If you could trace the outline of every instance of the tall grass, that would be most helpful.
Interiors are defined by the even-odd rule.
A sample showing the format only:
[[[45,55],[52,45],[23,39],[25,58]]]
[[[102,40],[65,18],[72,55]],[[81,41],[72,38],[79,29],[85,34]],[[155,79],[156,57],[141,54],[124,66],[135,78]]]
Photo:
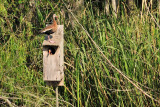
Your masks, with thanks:
[[[59,96],[60,106],[159,106],[158,102],[146,96],[128,81],[114,69],[111,68],[107,61],[103,57],[94,44],[87,35],[85,31],[75,22],[74,27],[70,24],[71,20],[67,17],[70,13],[61,1],[38,1],[34,2],[28,1],[20,1],[16,2],[3,0],[0,3],[0,41],[1,46],[0,51],[1,51],[0,58],[0,105],[5,106],[55,106],[55,90],[51,87],[46,85],[43,80],[42,47],[42,43],[44,39],[43,35],[38,34],[39,29],[43,28],[48,21],[49,23],[53,13],[59,14],[59,24],[64,24],[64,33],[65,43],[64,47],[65,61],[65,82],[64,87],[59,87]],[[145,12],[141,15],[137,12],[132,16],[127,16],[126,13],[119,15],[117,19],[112,16],[106,17],[103,11],[95,7],[94,3],[90,2],[85,2],[85,8],[81,11],[81,15],[77,18],[95,42],[101,49],[103,53],[112,63],[115,67],[119,69],[131,80],[156,100],[160,101],[160,78],[160,49],[159,51],[160,43],[159,34],[160,30],[157,26]],[[68,6],[74,2],[65,2]],[[61,8],[66,14],[66,18],[62,13]]]

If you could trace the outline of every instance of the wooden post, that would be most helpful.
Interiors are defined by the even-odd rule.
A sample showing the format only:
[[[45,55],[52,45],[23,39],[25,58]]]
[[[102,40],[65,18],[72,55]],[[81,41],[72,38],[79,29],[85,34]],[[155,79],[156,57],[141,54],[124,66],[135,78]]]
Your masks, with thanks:
[[[59,107],[58,96],[58,87],[56,87],[56,107]]]

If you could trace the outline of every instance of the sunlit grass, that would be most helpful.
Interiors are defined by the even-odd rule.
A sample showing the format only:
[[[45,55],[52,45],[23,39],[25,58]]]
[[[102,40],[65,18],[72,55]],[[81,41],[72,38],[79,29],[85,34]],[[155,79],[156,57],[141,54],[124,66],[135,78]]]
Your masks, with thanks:
[[[0,2],[1,7],[0,18],[0,46],[1,44],[0,52],[0,97],[2,97],[0,103],[7,106],[8,105],[7,98],[11,103],[11,105],[26,106],[55,106],[55,92],[53,88],[46,85],[43,79],[42,43],[44,39],[43,35],[38,34],[39,29],[45,26],[45,23],[49,22],[53,13],[59,13],[60,17],[59,22],[64,24],[65,29],[64,33],[65,43],[64,47],[65,61],[65,86],[59,88],[59,92],[60,106],[128,106],[158,106],[159,104],[153,100],[147,97],[143,94],[121,75],[113,69],[111,69],[107,62],[99,52],[95,46],[86,34],[86,32],[75,22],[74,27],[72,26],[68,17],[65,20],[60,12],[63,7],[67,15],[70,14],[59,1],[52,2],[50,1],[36,2],[31,6],[29,1],[19,2],[15,3],[10,1],[8,2],[4,0],[6,2]],[[100,12],[100,15],[94,14],[100,10],[95,10],[89,1],[82,13],[77,19],[84,27],[88,31],[92,38],[99,46],[110,61],[128,77],[154,98],[159,100],[160,92],[159,86],[160,82],[159,75],[160,77],[160,56],[159,49],[160,43],[159,34],[159,30],[147,14],[134,16],[120,15],[117,20],[112,16],[106,18],[104,12]]]

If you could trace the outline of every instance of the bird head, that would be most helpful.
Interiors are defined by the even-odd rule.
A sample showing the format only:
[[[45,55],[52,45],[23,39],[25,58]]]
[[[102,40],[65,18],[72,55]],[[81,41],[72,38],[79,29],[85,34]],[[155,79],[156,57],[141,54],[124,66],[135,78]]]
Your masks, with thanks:
[[[58,18],[56,14],[53,14],[53,19]]]

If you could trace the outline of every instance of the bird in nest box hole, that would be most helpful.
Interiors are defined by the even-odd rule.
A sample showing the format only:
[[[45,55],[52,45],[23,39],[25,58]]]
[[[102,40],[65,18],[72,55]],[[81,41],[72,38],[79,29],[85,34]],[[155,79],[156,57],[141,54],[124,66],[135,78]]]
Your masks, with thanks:
[[[51,40],[49,35],[57,31],[57,23],[55,19],[56,18],[58,18],[56,14],[53,14],[53,23],[47,26],[41,30],[40,29],[40,33],[43,33],[48,35],[48,40],[50,43],[54,43],[55,42]]]

